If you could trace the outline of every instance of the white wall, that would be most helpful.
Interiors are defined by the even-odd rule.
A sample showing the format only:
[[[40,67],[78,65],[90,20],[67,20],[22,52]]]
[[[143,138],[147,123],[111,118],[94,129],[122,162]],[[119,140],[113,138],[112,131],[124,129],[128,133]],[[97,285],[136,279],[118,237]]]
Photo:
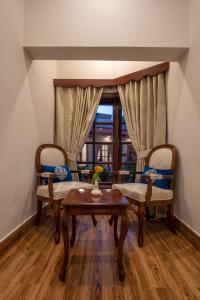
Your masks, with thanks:
[[[168,138],[169,142],[177,146],[179,153],[178,183],[177,188],[176,215],[184,222],[199,234],[200,234],[200,201],[199,197],[200,161],[200,96],[200,84],[199,80],[200,60],[199,56],[200,50],[200,20],[199,16],[200,6],[200,1],[196,0],[191,0],[189,3],[189,35],[190,49],[189,53],[182,58],[179,64],[175,63],[171,64],[168,82],[168,125],[169,123]]]
[[[53,93],[52,80],[58,67],[55,62],[36,62],[32,63],[24,54],[22,47],[23,42],[24,10],[24,2],[21,0],[5,0],[1,1],[0,20],[1,24],[0,29],[0,38],[1,42],[0,53],[0,100],[1,104],[0,115],[0,213],[0,240],[4,238],[13,230],[22,223],[34,213],[36,206],[36,202],[34,198],[34,184],[35,180],[34,171],[34,159],[36,147],[41,143],[46,142],[52,142],[53,136],[52,122],[53,110]]]
[[[137,61],[139,62],[131,61],[88,61],[84,61],[81,60],[77,61],[57,61],[57,78],[72,79],[110,79],[125,75],[155,65],[160,62],[149,62]]]
[[[188,0],[113,0],[106,1],[74,0],[25,0],[25,30],[24,47],[34,59],[73,60],[104,60],[139,61],[177,61],[183,53],[187,50],[188,46],[187,5]]]
[[[94,47],[113,46],[130,47],[135,46],[149,47],[154,46],[158,47],[162,46],[173,47],[187,45],[187,0],[139,0],[100,0],[81,0],[83,1],[75,0],[29,0],[25,2],[25,39],[24,44],[27,46],[43,46]]]

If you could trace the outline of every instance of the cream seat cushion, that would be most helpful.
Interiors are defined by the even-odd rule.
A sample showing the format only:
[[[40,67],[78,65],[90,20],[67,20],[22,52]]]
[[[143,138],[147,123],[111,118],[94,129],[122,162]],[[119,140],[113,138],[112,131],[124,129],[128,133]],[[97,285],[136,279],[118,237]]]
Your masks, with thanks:
[[[114,189],[116,189],[118,190],[124,195],[127,197],[134,199],[141,202],[145,202],[146,201],[145,197],[147,189],[147,184],[137,183],[127,183],[123,184],[115,184],[111,187]],[[157,200],[168,200],[173,199],[173,191],[171,190],[158,188],[153,186],[152,189],[152,195],[151,199],[152,201]]]
[[[92,189],[93,187],[93,185],[89,183],[74,181],[65,181],[63,182],[53,183],[53,196],[55,200],[61,199],[64,198],[71,189],[81,189],[79,188],[88,189]],[[45,197],[49,197],[48,185],[39,185],[37,188],[37,195],[40,196]]]

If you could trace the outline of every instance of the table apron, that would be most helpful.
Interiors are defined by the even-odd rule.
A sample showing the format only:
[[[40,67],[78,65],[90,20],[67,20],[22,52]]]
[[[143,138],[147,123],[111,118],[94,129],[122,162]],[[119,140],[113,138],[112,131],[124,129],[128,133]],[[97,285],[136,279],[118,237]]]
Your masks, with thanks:
[[[125,215],[127,212],[128,207],[124,207],[108,208],[79,208],[81,207],[77,208],[65,207],[65,214],[70,215]]]

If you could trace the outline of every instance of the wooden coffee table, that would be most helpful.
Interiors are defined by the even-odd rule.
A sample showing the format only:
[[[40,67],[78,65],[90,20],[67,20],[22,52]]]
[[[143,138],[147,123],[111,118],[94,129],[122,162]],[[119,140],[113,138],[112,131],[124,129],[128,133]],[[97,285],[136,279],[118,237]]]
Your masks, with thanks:
[[[114,218],[114,234],[115,246],[118,247],[118,265],[119,277],[120,281],[123,281],[125,277],[125,273],[123,265],[122,255],[124,242],[128,229],[128,225],[127,208],[131,205],[125,196],[122,195],[118,190],[104,189],[102,191],[102,196],[98,199],[92,198],[91,194],[91,190],[84,190],[82,189],[78,190],[72,189],[68,194],[62,203],[64,208],[64,213],[62,219],[62,232],[64,243],[64,258],[62,267],[60,273],[59,277],[61,281],[65,281],[66,272],[69,258],[69,243],[68,224],[68,220],[69,216],[72,216],[72,235],[70,241],[71,246],[74,246],[75,239],[76,233],[76,215],[112,215]],[[121,227],[119,240],[117,233],[117,226],[118,216],[121,216]]]

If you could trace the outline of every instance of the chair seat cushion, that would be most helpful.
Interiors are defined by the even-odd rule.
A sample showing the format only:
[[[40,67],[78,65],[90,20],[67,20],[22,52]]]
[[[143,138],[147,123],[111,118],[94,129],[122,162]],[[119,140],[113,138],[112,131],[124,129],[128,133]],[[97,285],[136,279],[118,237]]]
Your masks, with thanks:
[[[93,187],[93,185],[89,183],[74,181],[69,182],[63,181],[64,182],[53,183],[53,196],[54,200],[56,200],[64,198],[71,189],[81,189],[79,188],[88,189],[92,189]],[[48,185],[39,185],[37,188],[37,195],[40,196],[45,197],[49,197]]]
[[[147,184],[139,183],[127,183],[123,184],[115,184],[111,187],[114,189],[116,189],[118,190],[124,195],[137,201],[144,202],[146,201],[145,197],[147,189]],[[173,199],[173,191],[171,190],[158,188],[153,186],[152,189],[152,194],[151,201],[160,200],[168,200]]]

